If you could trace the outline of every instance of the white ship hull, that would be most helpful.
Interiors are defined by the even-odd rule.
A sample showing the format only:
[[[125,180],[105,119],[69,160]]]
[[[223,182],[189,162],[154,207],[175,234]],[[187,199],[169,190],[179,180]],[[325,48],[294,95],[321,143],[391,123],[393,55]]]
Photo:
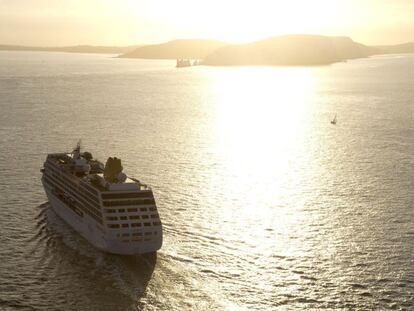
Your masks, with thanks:
[[[122,233],[115,235],[112,231],[98,225],[95,220],[88,215],[75,210],[55,195],[53,189],[46,183],[42,181],[43,185],[50,204],[55,213],[91,244],[97,248],[106,252],[117,254],[126,255],[142,254],[147,253],[154,252],[161,248],[162,242],[162,230],[161,226],[157,231],[158,239],[146,239],[143,237],[139,239],[120,239],[119,237]]]

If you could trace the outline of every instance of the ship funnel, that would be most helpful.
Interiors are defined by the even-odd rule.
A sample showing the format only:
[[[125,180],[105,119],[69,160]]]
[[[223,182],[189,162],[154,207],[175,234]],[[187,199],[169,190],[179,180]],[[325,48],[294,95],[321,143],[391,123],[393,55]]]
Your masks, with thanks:
[[[109,157],[107,160],[104,171],[104,177],[106,181],[111,182],[119,182],[118,177],[118,175],[122,172],[123,168],[121,164],[121,159]]]

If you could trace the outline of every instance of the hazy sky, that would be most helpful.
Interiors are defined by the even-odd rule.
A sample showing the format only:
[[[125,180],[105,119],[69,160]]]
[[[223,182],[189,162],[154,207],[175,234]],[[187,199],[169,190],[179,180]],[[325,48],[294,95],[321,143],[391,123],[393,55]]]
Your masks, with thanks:
[[[239,42],[259,39],[276,35],[291,33],[307,33],[333,35],[347,35],[358,41],[368,44],[390,44],[414,41],[414,0],[236,0],[211,0],[205,1],[191,0],[5,0],[0,0],[0,44],[11,44],[51,46],[84,44],[103,45],[128,45],[146,43],[156,43],[178,38],[215,38],[227,41]]]

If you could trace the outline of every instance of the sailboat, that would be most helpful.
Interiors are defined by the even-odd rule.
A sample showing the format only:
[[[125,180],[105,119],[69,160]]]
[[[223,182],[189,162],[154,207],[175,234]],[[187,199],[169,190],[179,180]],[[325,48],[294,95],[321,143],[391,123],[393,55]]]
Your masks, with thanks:
[[[334,125],[336,125],[337,121],[337,116],[335,113],[335,118],[334,116],[333,121],[332,119],[330,123]]]

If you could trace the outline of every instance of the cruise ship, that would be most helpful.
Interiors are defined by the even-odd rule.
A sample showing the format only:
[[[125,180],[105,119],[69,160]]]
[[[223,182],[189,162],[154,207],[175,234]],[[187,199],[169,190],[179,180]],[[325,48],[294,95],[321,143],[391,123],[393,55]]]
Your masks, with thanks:
[[[42,183],[51,206],[56,213],[61,218],[89,242],[97,248],[110,253],[126,255],[141,254],[154,252],[160,249],[162,245],[162,225],[151,188],[138,180],[127,176],[123,173],[120,159],[109,157],[105,165],[92,157],[90,152],[81,152],[80,142],[71,153],[58,153],[48,154],[42,170]]]

